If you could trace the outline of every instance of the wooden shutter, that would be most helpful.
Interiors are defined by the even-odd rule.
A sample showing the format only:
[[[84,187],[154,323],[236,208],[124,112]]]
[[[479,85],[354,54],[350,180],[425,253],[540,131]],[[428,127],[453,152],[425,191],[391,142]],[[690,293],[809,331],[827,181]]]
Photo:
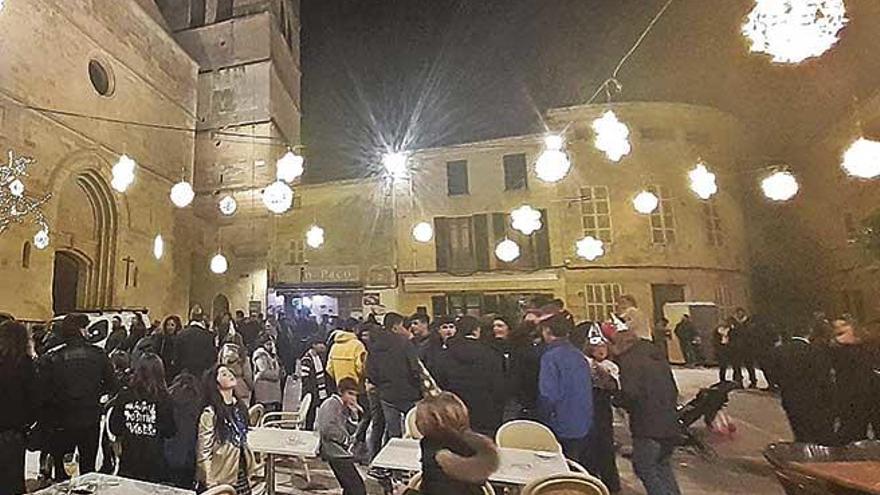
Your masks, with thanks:
[[[449,241],[448,218],[438,217],[434,219],[434,229],[435,233],[434,237],[436,254],[436,267],[437,271],[449,271],[449,260],[450,256],[449,249],[450,248]]]
[[[490,250],[488,230],[488,219],[486,214],[477,214],[472,217],[474,234],[473,238],[474,252],[477,270],[489,270],[489,254]]]
[[[431,296],[433,314],[435,318],[443,316],[448,315],[447,300],[446,296],[441,295],[441,296]]]
[[[549,236],[549,217],[546,209],[540,209],[543,225],[541,229],[534,233],[535,248],[536,252],[535,257],[535,261],[538,267],[547,267],[551,266],[551,258]]]

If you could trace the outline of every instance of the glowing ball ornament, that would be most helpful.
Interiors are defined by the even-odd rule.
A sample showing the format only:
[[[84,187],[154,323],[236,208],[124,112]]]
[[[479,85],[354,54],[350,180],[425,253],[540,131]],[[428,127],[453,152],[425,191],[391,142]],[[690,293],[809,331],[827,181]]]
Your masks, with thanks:
[[[162,258],[164,254],[164,240],[161,235],[162,234],[157,234],[154,239],[153,246],[153,251],[154,257],[158,260]]]
[[[283,214],[292,207],[294,192],[284,181],[277,181],[265,188],[262,194],[262,200],[267,209],[276,214]]]
[[[117,191],[121,193],[126,191],[129,186],[135,181],[135,172],[137,165],[135,161],[123,153],[120,157],[112,169],[112,175],[111,186]]]
[[[507,263],[515,261],[520,256],[521,252],[519,245],[515,242],[509,239],[499,242],[495,249],[495,255],[500,260]]]
[[[406,177],[408,172],[407,166],[408,162],[407,154],[403,152],[390,152],[383,155],[382,162],[386,172],[392,179],[398,179]]]
[[[228,269],[228,262],[225,256],[219,253],[213,257],[210,262],[210,268],[213,273],[217,274],[221,274],[225,273]]]
[[[324,229],[316,225],[312,225],[306,233],[306,244],[310,247],[314,249],[318,249],[324,244],[325,240],[325,233]]]
[[[526,235],[530,235],[542,227],[541,216],[541,212],[528,205],[524,205],[511,212],[512,227],[516,230]]]
[[[33,244],[37,249],[42,250],[48,247],[50,240],[49,232],[45,229],[42,229],[36,233],[33,238]]]
[[[8,187],[11,194],[16,197],[20,197],[24,194],[25,187],[21,180],[16,179],[10,183]]]
[[[604,113],[601,117],[593,121],[592,128],[595,134],[595,145],[597,149],[605,153],[606,157],[615,162],[619,161],[625,156],[631,152],[631,145],[629,141],[629,128],[619,120],[614,112],[609,110]]]
[[[704,200],[709,199],[718,192],[718,187],[716,181],[716,175],[708,170],[703,162],[699,162],[689,173],[690,188],[698,197]]]
[[[839,33],[848,23],[844,0],[757,0],[755,6],[748,16],[742,27],[742,32],[751,42],[750,51],[769,54],[775,63],[799,63],[809,58],[821,56],[838,41]]]
[[[290,150],[288,150],[276,163],[276,176],[277,180],[290,183],[297,179],[304,173],[304,158]]]
[[[657,195],[649,191],[642,191],[633,198],[633,206],[638,213],[645,214],[651,214],[655,212],[659,206],[659,199]]]
[[[189,206],[192,202],[195,196],[195,193],[190,183],[182,180],[173,186],[170,192],[171,201],[179,208],[183,208]]]
[[[237,202],[232,195],[225,195],[218,203],[218,208],[221,213],[225,216],[230,216],[234,214],[237,210]]]
[[[599,258],[605,254],[604,246],[604,242],[591,236],[587,236],[576,242],[576,254],[580,257],[589,261],[593,261]]]
[[[412,234],[413,237],[417,242],[426,243],[430,242],[433,238],[433,228],[431,224],[427,222],[420,222],[413,227]]]
[[[863,179],[873,179],[880,176],[880,142],[862,138],[853,142],[843,155],[842,168],[851,176]]]
[[[571,163],[569,158],[563,149],[564,141],[562,137],[558,135],[550,135],[545,138],[545,149],[539,157],[535,165],[535,172],[537,177],[544,182],[553,183],[562,180],[568,173],[571,167]]]
[[[799,192],[799,185],[794,175],[786,171],[778,171],[763,179],[761,183],[761,187],[765,196],[770,199],[776,201],[787,201],[794,197]]]

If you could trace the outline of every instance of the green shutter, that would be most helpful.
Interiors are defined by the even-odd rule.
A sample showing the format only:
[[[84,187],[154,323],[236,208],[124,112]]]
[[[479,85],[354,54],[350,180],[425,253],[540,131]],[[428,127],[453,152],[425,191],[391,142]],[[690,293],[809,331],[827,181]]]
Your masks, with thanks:
[[[434,229],[435,233],[434,237],[436,254],[436,267],[437,271],[448,271],[450,254],[448,223],[448,218],[438,217],[434,219]]]
[[[488,233],[487,216],[486,214],[473,215],[473,243],[476,266],[477,270],[489,270],[489,254],[490,250]]]

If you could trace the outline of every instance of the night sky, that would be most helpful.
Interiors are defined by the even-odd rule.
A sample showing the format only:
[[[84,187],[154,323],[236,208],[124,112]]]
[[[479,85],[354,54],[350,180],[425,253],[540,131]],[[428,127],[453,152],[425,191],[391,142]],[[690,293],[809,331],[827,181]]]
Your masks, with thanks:
[[[412,149],[457,143],[542,130],[540,114],[550,107],[584,103],[610,72],[665,0],[302,0],[303,139],[310,164],[308,181],[368,175],[382,150],[389,148]],[[880,0],[846,0],[850,22],[839,43],[822,57],[794,67],[771,65],[767,58],[750,54],[739,29],[752,4],[751,0],[676,0],[620,74],[623,90],[617,101],[677,101],[711,105],[733,113],[764,137],[759,155],[785,161],[814,136],[852,108],[855,97],[864,98],[880,89],[880,28]]]

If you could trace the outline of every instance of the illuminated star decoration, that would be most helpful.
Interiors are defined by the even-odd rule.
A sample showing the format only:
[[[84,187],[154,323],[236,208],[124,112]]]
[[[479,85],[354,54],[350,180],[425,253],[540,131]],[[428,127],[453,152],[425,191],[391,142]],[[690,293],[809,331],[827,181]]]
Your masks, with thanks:
[[[576,254],[580,257],[589,261],[593,261],[604,255],[604,242],[591,236],[587,236],[576,242]]]
[[[863,179],[872,179],[880,176],[880,142],[862,138],[853,142],[843,155],[842,168],[851,176]]]
[[[22,179],[28,176],[28,167],[36,162],[30,157],[20,156],[16,157],[13,151],[8,152],[8,162],[4,165],[0,165],[0,234],[4,233],[12,224],[21,224],[30,218],[38,228],[38,232],[34,237],[34,246],[41,250],[49,245],[49,228],[48,223],[42,210],[42,206],[51,198],[51,193],[40,197],[33,197],[27,194],[25,184]]]
[[[515,242],[509,239],[505,239],[496,246],[495,253],[496,256],[500,261],[508,263],[516,260],[520,256],[521,252],[519,245]]]
[[[786,201],[794,197],[799,192],[799,185],[794,175],[787,171],[778,171],[762,180],[761,187],[766,197],[775,201]]]
[[[537,177],[544,182],[553,183],[562,180],[568,173],[571,167],[571,162],[567,155],[563,149],[564,142],[562,137],[558,135],[550,135],[545,138],[545,149],[539,157],[535,164],[535,172]]]
[[[798,63],[812,57],[819,57],[828,50],[838,41],[839,33],[847,24],[846,10],[843,0],[758,0],[742,27],[742,32],[751,42],[750,51],[765,53],[771,56],[774,63]]]
[[[694,169],[689,172],[690,188],[698,197],[704,200],[708,200],[719,190],[716,181],[716,175],[708,170],[703,162],[699,162]]]
[[[320,248],[324,244],[325,240],[325,233],[324,229],[316,225],[312,225],[306,234],[306,244],[310,247],[314,249]]]
[[[525,235],[530,235],[542,227],[541,216],[541,212],[528,205],[524,205],[511,212],[512,227]]]
[[[133,159],[124,154],[119,157],[117,162],[112,169],[112,175],[111,186],[117,191],[121,193],[125,192],[130,185],[135,181],[135,172],[137,165]]]
[[[292,150],[288,150],[276,163],[276,176],[277,180],[283,181],[288,183],[292,182],[301,176],[304,172],[304,159],[302,156],[295,154]]]
[[[659,199],[656,194],[649,191],[641,191],[633,200],[633,204],[636,211],[642,214],[651,214],[659,207]]]
[[[601,117],[593,121],[592,128],[595,134],[595,145],[597,149],[605,153],[606,157],[615,162],[621,161],[622,157],[631,152],[631,145],[629,141],[629,136],[630,132],[627,126],[619,120],[614,112],[609,110],[604,113]]]

